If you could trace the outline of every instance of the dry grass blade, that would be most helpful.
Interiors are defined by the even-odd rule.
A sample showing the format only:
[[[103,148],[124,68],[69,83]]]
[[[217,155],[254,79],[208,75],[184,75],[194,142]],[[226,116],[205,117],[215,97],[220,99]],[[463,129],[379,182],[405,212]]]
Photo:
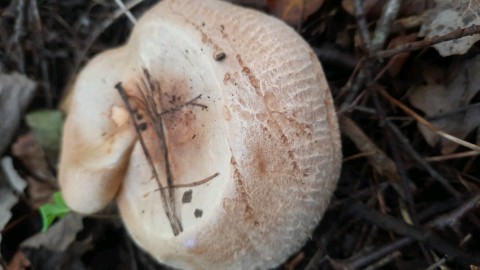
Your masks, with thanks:
[[[137,22],[136,18],[133,15],[130,11],[125,5],[122,1],[123,0],[115,0],[116,3],[127,17],[133,24],[136,24]]]
[[[480,152],[478,151],[466,151],[464,152],[451,154],[438,156],[428,157],[427,156],[426,161],[431,162],[438,162],[452,159],[456,159],[470,157],[480,155]]]
[[[387,99],[401,109],[406,113],[425,126],[440,136],[446,139],[468,148],[475,151],[480,151],[480,147],[476,145],[463,140],[458,138],[443,131],[434,126],[430,123],[424,118],[419,115],[401,102],[390,95],[383,89],[377,89],[377,91],[383,95]]]

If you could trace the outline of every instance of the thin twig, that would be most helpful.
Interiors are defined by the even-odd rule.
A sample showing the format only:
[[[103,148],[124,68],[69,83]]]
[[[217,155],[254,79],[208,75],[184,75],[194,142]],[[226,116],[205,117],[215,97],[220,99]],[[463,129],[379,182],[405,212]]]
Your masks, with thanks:
[[[398,251],[396,251],[390,254],[389,254],[377,262],[364,269],[365,270],[373,270],[378,269],[383,267],[387,264],[396,259],[402,256],[402,253]]]
[[[104,20],[92,33],[85,42],[85,47],[80,51],[76,57],[76,60],[72,74],[72,75],[76,75],[81,65],[85,59],[90,49],[93,44],[102,33],[108,28],[120,17],[124,14],[124,10],[118,10],[113,14],[111,18]],[[145,0],[133,0],[126,5],[126,8],[129,10],[133,8]]]
[[[480,151],[480,147],[476,145],[463,140],[447,133],[434,126],[430,123],[424,118],[419,115],[401,102],[389,95],[386,91],[382,89],[378,89],[378,92],[382,94],[386,98],[412,117],[425,126],[434,132],[438,135],[446,139],[468,148],[475,151]]]
[[[32,18],[31,23],[32,29],[30,30],[31,34],[34,38],[35,45],[38,49],[38,53],[33,54],[38,59],[36,64],[40,66],[43,81],[42,82],[44,86],[45,97],[46,103],[48,108],[52,108],[54,95],[52,93],[50,82],[48,64],[44,52],[45,48],[45,44],[43,35],[42,30],[42,25],[40,15],[38,10],[37,1],[30,1],[29,13],[29,17]]]
[[[408,205],[408,210],[409,214],[413,221],[414,225],[419,225],[418,220],[415,209],[415,205],[413,196],[411,192],[410,185],[411,181],[406,173],[405,167],[401,158],[400,155],[397,143],[393,140],[392,136],[391,131],[386,124],[386,116],[384,111],[380,103],[377,93],[373,93],[373,100],[376,107],[377,113],[380,119],[380,125],[385,127],[385,132],[384,133],[388,144],[400,178],[401,179],[404,196]]]
[[[365,255],[361,255],[354,258],[348,259],[348,266],[354,269],[359,269],[388,255],[415,241],[409,237],[404,237],[404,238],[392,242],[380,247],[373,251]]]
[[[366,153],[376,153],[373,155],[369,155],[367,156],[371,165],[375,168],[376,171],[382,175],[386,176],[392,183],[398,184],[400,181],[395,163],[362,131],[354,121],[347,116],[343,115],[339,119],[341,131],[349,138],[350,138],[361,152]]]
[[[427,224],[427,227],[432,227],[443,228],[447,226],[451,227],[456,223],[464,216],[478,206],[480,199],[480,194],[477,194],[477,195],[473,197],[456,209],[435,219]]]
[[[132,23],[133,24],[135,25],[137,22],[136,18],[133,15],[130,11],[129,8],[126,7],[122,1],[123,0],[115,0],[116,3],[127,17]]]
[[[155,191],[159,191],[160,189],[175,188],[181,188],[198,186],[206,183],[212,180],[220,174],[218,173],[216,173],[212,175],[201,180],[190,183],[180,184],[173,185],[170,187],[162,187],[155,190]]]
[[[449,180],[444,177],[433,168],[425,159],[420,156],[412,146],[408,140],[397,127],[391,121],[387,119],[386,122],[387,125],[400,142],[402,144],[402,148],[421,166],[435,179],[447,190],[455,197],[458,198],[461,196],[458,191],[453,188]]]
[[[467,27],[454,30],[444,35],[431,37],[432,38],[426,38],[420,41],[405,44],[391,49],[380,51],[373,53],[371,57],[376,58],[386,58],[391,57],[398,54],[406,52],[414,51],[429,47],[436,44],[457,39],[464,37],[473,35],[480,34],[480,25],[472,25]]]
[[[425,158],[426,161],[431,162],[438,162],[453,159],[457,159],[475,156],[480,155],[480,151],[465,151],[467,152],[463,152],[451,154],[446,155],[429,157]]]
[[[385,4],[383,10],[382,15],[378,21],[373,38],[371,43],[371,47],[372,53],[384,47],[384,45],[389,35],[391,26],[393,22],[397,16],[401,4],[401,0],[388,0]]]
[[[25,73],[26,68],[25,65],[25,57],[20,44],[20,39],[25,36],[24,25],[25,17],[24,19],[25,11],[25,0],[17,0],[16,10],[16,15],[14,29],[14,33],[8,42],[6,50],[6,55],[12,57],[11,52],[13,47],[17,48],[15,56],[19,59],[16,59],[18,69],[21,73]]]
[[[365,13],[363,7],[363,1],[361,0],[355,0],[354,2],[355,16],[357,22],[358,28],[362,42],[367,51],[370,51],[371,43],[371,39],[370,34],[365,16]]]
[[[407,211],[405,211],[405,220],[411,220],[414,225],[418,226],[419,222],[414,199],[410,186],[411,181],[408,175],[407,175],[403,160],[401,158],[400,151],[398,145],[394,139],[391,131],[386,124],[386,116],[376,92],[373,92],[373,100],[377,110],[377,113],[380,119],[380,125],[384,127],[386,139],[388,144],[400,178],[402,183],[402,187],[404,195],[407,205]],[[426,248],[420,243],[420,247],[424,256],[427,260],[431,260],[431,257]],[[369,88],[372,90],[375,88]]]
[[[183,108],[189,106],[195,106],[199,107],[203,110],[209,109],[207,108],[209,107],[203,104],[197,103],[197,101],[201,99],[202,95],[203,94],[199,94],[199,95],[192,99],[179,106],[175,106],[175,107],[159,113],[159,117],[160,116],[178,111],[179,111]]]
[[[440,253],[444,254],[449,260],[453,260],[458,264],[468,268],[471,265],[480,265],[480,258],[470,256],[431,232],[425,229],[407,224],[391,216],[383,214],[375,210],[370,209],[363,204],[357,201],[352,201],[347,204],[348,212],[355,216],[366,220],[380,227],[404,236],[408,236],[426,245]]]
[[[441,259],[437,261],[433,264],[431,265],[426,269],[424,270],[435,270],[440,268],[441,270],[441,266],[443,266],[446,262],[447,261],[446,258],[441,258]]]

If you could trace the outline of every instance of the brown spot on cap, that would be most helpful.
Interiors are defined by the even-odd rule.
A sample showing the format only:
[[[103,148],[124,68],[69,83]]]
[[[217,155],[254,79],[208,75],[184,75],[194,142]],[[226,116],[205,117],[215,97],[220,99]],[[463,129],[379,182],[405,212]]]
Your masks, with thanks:
[[[192,199],[193,190],[192,192],[192,190],[188,190],[183,193],[182,202],[182,203],[186,204],[184,203],[190,203]]]
[[[198,218],[202,217],[203,213],[204,212],[200,209],[195,209],[194,214],[196,218]]]
[[[254,156],[256,164],[255,164],[257,168],[257,171],[260,176],[264,176],[267,170],[267,163],[266,161],[262,149],[263,151],[263,146],[261,145],[258,147],[256,147]]]
[[[219,61],[221,61],[225,59],[226,58],[226,54],[223,52],[218,52],[220,53],[215,53],[214,58],[214,60]]]
[[[140,131],[145,131],[147,128],[148,127],[147,123],[140,123],[138,126],[138,127]]]

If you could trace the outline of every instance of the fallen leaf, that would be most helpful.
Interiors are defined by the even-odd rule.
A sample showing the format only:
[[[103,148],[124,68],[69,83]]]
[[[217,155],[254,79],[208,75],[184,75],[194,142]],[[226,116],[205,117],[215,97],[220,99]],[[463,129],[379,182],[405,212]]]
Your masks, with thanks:
[[[11,157],[4,157],[1,161],[1,168],[5,176],[7,181],[12,189],[17,192],[19,193],[23,193],[27,185],[26,181],[21,177],[18,174],[16,170],[13,165],[13,162]]]
[[[54,176],[46,159],[45,153],[41,145],[37,141],[32,133],[28,133],[19,137],[13,145],[11,150],[14,157],[18,158],[27,169],[32,174],[37,178],[46,181],[55,186],[57,183],[55,176]]]
[[[91,245],[75,241],[66,251],[55,251],[47,249],[43,247],[39,248],[22,248],[22,250],[26,255],[29,259],[31,263],[31,269],[40,270],[61,270],[65,269],[72,270],[79,270],[96,269],[91,267],[87,268],[82,261],[82,257],[90,248],[91,250]],[[124,269],[129,269],[127,268],[121,268]]]
[[[273,14],[286,22],[291,25],[298,25],[303,22],[311,15],[319,9],[323,4],[325,0],[267,0],[267,6],[268,10]]]
[[[26,179],[28,183],[28,187],[27,191],[29,196],[29,203],[33,209],[39,209],[43,205],[47,203],[52,202],[53,194],[59,189],[55,186],[52,186],[50,183],[41,181],[27,175]]]
[[[0,74],[0,114],[3,118],[0,122],[0,154],[2,154],[15,133],[20,123],[22,113],[26,108],[32,99],[35,93],[36,84],[24,75],[17,73],[10,74]]]
[[[59,151],[62,133],[63,119],[62,112],[55,110],[44,110],[32,112],[26,115],[26,121],[29,127],[31,128],[34,135],[38,142],[43,148],[49,160],[54,164],[56,164]]]
[[[40,207],[40,212],[42,219],[42,231],[47,231],[55,220],[63,218],[66,215],[71,211],[64,200],[60,192],[56,192],[53,197],[55,202],[46,204]]]
[[[51,250],[58,251],[64,251],[75,239],[78,232],[83,229],[82,216],[74,213],[70,213],[64,217],[50,227],[47,231],[39,233],[24,241],[21,245],[21,247],[29,247],[36,248],[43,247]]]
[[[389,62],[388,66],[388,70],[391,76],[395,77],[399,74],[403,67],[403,66],[408,59],[411,53],[409,52],[405,52],[407,53],[402,53],[394,56]],[[400,35],[396,37],[389,42],[388,49],[389,49],[415,41],[417,37],[417,36],[416,32],[408,35]]]
[[[478,56],[464,62],[453,75],[451,80],[443,81],[439,81],[435,79],[425,79],[430,82],[425,85],[414,86],[411,90],[409,96],[409,100],[412,105],[425,113],[429,122],[438,128],[458,138],[463,139],[471,132],[480,125],[480,103],[470,104],[470,102],[480,89],[480,56]],[[429,145],[434,146],[440,142],[442,153],[447,154],[454,152],[458,146],[457,144],[439,136],[421,124],[418,124],[419,129]],[[425,72],[424,76],[430,74],[437,76],[436,72],[429,73]]]
[[[8,265],[6,270],[24,270],[30,267],[31,265],[31,263],[27,256],[21,251],[18,251],[14,256]]]
[[[429,38],[436,36],[443,35],[455,30],[473,25],[480,25],[480,0],[435,0],[436,7],[429,11],[421,28],[418,36]],[[475,42],[480,41],[480,34],[469,36],[454,40],[440,43],[433,46],[443,57],[457,54],[465,54]]]

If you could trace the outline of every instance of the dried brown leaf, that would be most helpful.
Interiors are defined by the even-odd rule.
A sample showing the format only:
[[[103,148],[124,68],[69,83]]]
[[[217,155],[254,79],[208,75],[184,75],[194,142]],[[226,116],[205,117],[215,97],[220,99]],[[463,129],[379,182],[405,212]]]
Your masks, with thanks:
[[[311,15],[319,9],[323,4],[325,0],[267,0],[267,6],[268,10],[273,14],[286,22],[291,25],[297,25],[301,23],[307,19]]]
[[[46,156],[44,151],[40,144],[37,141],[32,133],[28,133],[18,138],[12,147],[12,155],[19,159],[28,170],[36,177],[40,179],[48,182],[52,185],[56,185],[56,180],[52,172],[46,159]]]
[[[425,80],[430,83],[426,85],[420,85],[413,88],[410,92],[409,99],[411,104],[426,113],[427,119],[436,127],[458,138],[463,139],[471,132],[480,125],[480,104],[469,105],[470,101],[477,93],[480,89],[477,85],[480,85],[480,55],[475,58],[465,61],[458,69],[451,79],[442,81],[435,77],[441,73],[434,71],[424,73]],[[447,154],[454,152],[458,146],[456,143],[441,138],[423,125],[418,125],[419,129],[429,145],[434,146],[441,141],[442,153]]]
[[[391,76],[395,77],[399,74],[403,67],[405,63],[408,59],[411,53],[409,52],[405,52],[407,53],[402,53],[394,56],[390,61],[388,65],[388,70]],[[396,37],[389,43],[388,48],[389,49],[402,45],[412,42],[416,40],[417,34],[415,33],[411,33],[413,34],[405,35],[401,35]]]
[[[31,265],[31,263],[27,256],[21,251],[18,251],[14,256],[8,265],[6,269],[7,270],[24,270],[28,269]]]

